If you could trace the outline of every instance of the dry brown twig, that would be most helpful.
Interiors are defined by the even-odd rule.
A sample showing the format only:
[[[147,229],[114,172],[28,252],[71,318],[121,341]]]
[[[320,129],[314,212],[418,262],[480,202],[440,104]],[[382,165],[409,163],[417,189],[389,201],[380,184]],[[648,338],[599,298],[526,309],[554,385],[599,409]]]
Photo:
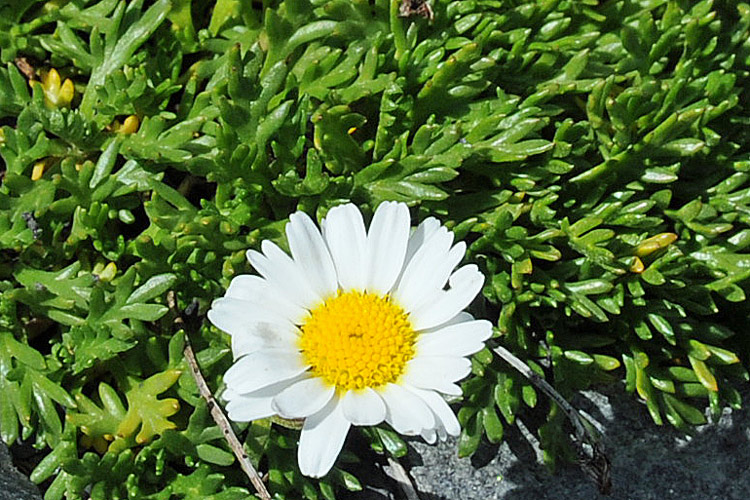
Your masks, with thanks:
[[[407,472],[398,460],[390,456],[388,458],[388,462],[390,469],[390,475],[393,480],[396,481],[407,499],[408,500],[421,500]]]
[[[200,394],[206,402],[212,417],[222,431],[224,436],[243,470],[253,485],[257,493],[262,500],[271,500],[271,496],[266,487],[260,475],[253,466],[241,443],[232,429],[231,425],[207,384],[201,372],[187,332],[185,330],[185,346],[183,352],[189,367],[198,387]],[[184,320],[177,310],[173,291],[169,291],[167,298],[169,308],[177,313],[175,323],[180,327],[184,326]]]
[[[502,346],[497,346],[492,350],[522,374],[539,389],[554,401],[555,401],[571,422],[575,431],[575,441],[577,445],[578,460],[581,467],[597,484],[601,494],[608,495],[611,489],[611,465],[597,430],[592,423],[588,421],[544,379],[536,373],[525,363]]]

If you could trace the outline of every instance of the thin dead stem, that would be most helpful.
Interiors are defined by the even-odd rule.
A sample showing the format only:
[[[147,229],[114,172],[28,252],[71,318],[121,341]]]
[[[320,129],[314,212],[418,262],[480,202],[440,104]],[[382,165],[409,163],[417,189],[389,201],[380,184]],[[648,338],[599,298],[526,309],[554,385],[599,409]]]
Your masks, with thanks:
[[[388,462],[391,473],[391,477],[395,480],[408,500],[421,500],[407,472],[398,460],[390,456],[389,455]]]
[[[609,494],[611,487],[610,461],[601,442],[599,433],[591,422],[587,421],[576,409],[545,380],[535,372],[524,362],[502,346],[497,346],[492,350],[517,370],[539,389],[554,401],[560,408],[571,422],[575,431],[575,438],[579,463],[584,471],[596,482],[601,494]]]
[[[190,341],[189,334],[185,331],[185,346],[183,352],[191,372],[196,382],[201,396],[205,400],[213,419],[222,431],[225,438],[237,459],[241,467],[254,487],[259,497],[263,500],[271,500],[271,496],[258,472],[254,468],[232,428],[221,407],[213,395],[202,374]],[[170,291],[167,298],[169,308],[176,312],[174,293]],[[181,327],[185,325],[182,317],[178,314],[175,323]]]

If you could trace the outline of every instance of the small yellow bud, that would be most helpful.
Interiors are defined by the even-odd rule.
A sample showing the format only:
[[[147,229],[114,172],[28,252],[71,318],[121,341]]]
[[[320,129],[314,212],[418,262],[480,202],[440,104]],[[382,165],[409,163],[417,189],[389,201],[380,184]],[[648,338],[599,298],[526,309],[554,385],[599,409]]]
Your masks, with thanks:
[[[112,280],[115,276],[117,272],[117,265],[113,262],[109,262],[102,271],[99,275],[100,281],[104,282],[108,282]]]
[[[124,121],[122,125],[117,132],[121,134],[131,134],[136,133],[138,129],[140,124],[137,115],[129,115]]]
[[[41,179],[45,169],[46,163],[43,159],[42,161],[39,161],[34,165],[31,176],[31,180],[34,181]]]
[[[61,80],[58,72],[54,67],[49,71],[43,75],[43,86],[48,89],[54,89],[56,90],[60,88],[61,84]]]
[[[347,133],[348,135],[352,135],[357,129],[357,127],[352,127],[348,129]]]
[[[75,92],[74,85],[70,79],[66,79],[62,82],[58,71],[53,68],[42,76],[42,86],[45,96],[45,103],[50,107],[60,108],[65,107],[69,107],[73,99]]]
[[[643,272],[645,268],[643,263],[640,258],[636,256],[633,262],[629,268],[630,272],[634,273],[639,274]]]
[[[118,134],[122,134],[126,135],[136,133],[140,125],[139,118],[135,115],[131,115],[126,118],[122,124],[116,119],[112,124],[111,129]]]
[[[75,88],[73,82],[69,79],[65,79],[60,89],[59,96],[61,100],[65,101],[65,106],[69,105],[72,100],[75,93]]]

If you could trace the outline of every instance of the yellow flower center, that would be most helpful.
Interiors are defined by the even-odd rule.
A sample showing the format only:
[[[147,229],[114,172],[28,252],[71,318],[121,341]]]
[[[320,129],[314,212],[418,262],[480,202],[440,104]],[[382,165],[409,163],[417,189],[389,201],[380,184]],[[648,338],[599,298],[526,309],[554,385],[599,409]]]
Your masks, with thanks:
[[[313,374],[342,391],[368,387],[375,388],[397,380],[403,372],[406,364],[414,355],[415,333],[405,311],[387,297],[353,291],[338,294],[314,309],[301,327],[302,333],[299,338],[298,343],[307,364],[311,365]]]

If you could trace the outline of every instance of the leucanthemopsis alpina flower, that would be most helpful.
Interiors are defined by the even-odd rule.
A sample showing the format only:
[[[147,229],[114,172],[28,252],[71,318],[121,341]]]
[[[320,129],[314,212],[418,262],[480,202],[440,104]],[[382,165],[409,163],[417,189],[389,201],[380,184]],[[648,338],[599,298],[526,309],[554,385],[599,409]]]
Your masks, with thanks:
[[[460,433],[459,422],[441,394],[456,396],[462,393],[456,382],[468,375],[472,367],[468,356],[480,350],[493,331],[490,322],[476,319],[463,311],[479,292],[485,279],[474,263],[457,268],[467,249],[463,242],[453,243],[453,234],[433,218],[427,218],[412,232],[407,205],[388,201],[378,206],[367,231],[360,211],[353,203],[332,208],[318,228],[310,217],[302,212],[293,213],[285,229],[291,257],[269,240],[262,243],[262,252],[248,250],[248,259],[259,275],[240,275],[233,279],[224,297],[214,301],[207,317],[216,327],[230,334],[234,363],[225,374],[227,410],[232,421],[250,421],[277,415],[289,419],[304,419],[298,450],[300,472],[311,477],[324,477],[334,464],[351,425],[372,426],[384,421],[403,435],[420,435],[429,443]]]

